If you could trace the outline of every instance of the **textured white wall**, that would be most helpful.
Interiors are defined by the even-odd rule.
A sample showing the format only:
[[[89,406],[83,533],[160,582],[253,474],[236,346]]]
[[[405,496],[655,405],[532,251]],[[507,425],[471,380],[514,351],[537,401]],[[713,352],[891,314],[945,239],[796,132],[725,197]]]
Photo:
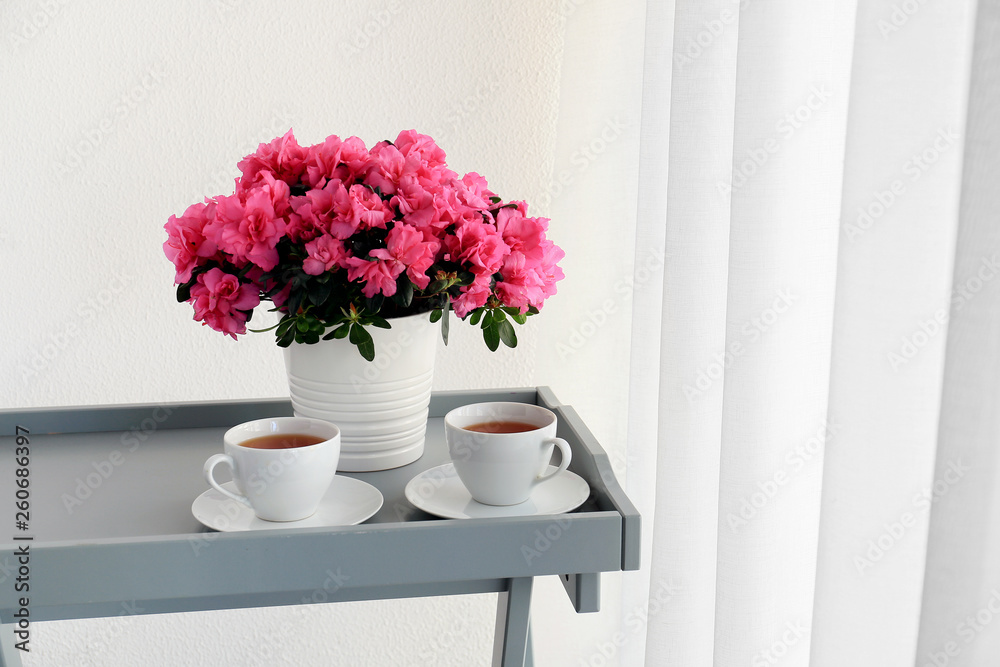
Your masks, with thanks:
[[[235,342],[193,322],[189,306],[174,302],[171,266],[161,252],[165,219],[203,197],[230,191],[239,158],[292,126],[302,144],[355,133],[370,144],[410,127],[435,136],[456,172],[480,171],[502,197],[526,199],[533,212],[553,216],[550,236],[568,251],[560,293],[520,335],[520,348],[489,354],[472,328],[454,327],[452,344],[439,350],[436,389],[552,385],[563,400],[576,406],[623,470],[625,382],[629,298],[618,282],[630,275],[631,192],[605,186],[611,179],[631,180],[637,121],[638,66],[624,74],[609,71],[601,49],[641,56],[641,2],[629,2],[627,28],[603,32],[601,16],[622,15],[624,5],[596,0],[389,1],[286,4],[227,0],[124,4],[59,0],[16,0],[0,4],[0,119],[0,162],[5,183],[0,190],[0,275],[7,288],[0,316],[5,345],[0,348],[0,407],[25,407],[286,396],[283,364],[270,335],[251,335]],[[464,597],[38,623],[25,665],[487,665],[496,596]],[[615,632],[617,578],[606,577],[605,612],[577,617],[556,580],[537,582],[534,609],[538,665],[575,665],[592,657],[597,641]],[[595,27],[572,60],[572,72],[563,71],[565,23]],[[583,323],[614,298],[616,315],[592,330]],[[604,72],[602,95],[587,86],[590,72]],[[585,232],[587,224],[615,231],[605,237]]]

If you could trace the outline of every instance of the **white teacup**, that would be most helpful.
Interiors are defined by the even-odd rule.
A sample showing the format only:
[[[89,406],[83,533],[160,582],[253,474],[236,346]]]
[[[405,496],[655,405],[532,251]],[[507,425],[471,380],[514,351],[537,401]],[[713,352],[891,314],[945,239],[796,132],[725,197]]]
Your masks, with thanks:
[[[338,426],[322,420],[299,417],[276,417],[247,422],[229,429],[224,436],[224,453],[212,455],[205,463],[204,475],[208,483],[217,491],[251,508],[259,518],[270,521],[298,521],[315,513],[335,477],[340,455],[341,435]],[[234,483],[239,493],[233,493],[214,480],[213,469],[222,462],[231,468]],[[299,444],[289,447],[288,436],[299,436]]]
[[[476,501],[491,505],[513,505],[526,501],[535,487],[566,470],[571,461],[572,453],[569,444],[556,436],[557,418],[553,412],[536,405],[508,402],[490,402],[463,406],[450,411],[444,418],[446,437],[450,454],[459,478]],[[547,471],[554,448],[561,450],[561,460],[556,470]]]

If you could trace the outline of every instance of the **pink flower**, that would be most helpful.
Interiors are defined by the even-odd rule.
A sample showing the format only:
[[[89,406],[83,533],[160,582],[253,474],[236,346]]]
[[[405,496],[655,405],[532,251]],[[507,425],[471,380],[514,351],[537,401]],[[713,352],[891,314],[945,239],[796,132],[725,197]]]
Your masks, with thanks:
[[[386,249],[375,249],[370,252],[370,256],[383,260],[391,264],[404,267],[411,282],[419,289],[424,289],[429,285],[430,280],[426,273],[434,261],[440,244],[437,240],[425,241],[423,232],[404,224],[396,224],[386,237]]]
[[[403,174],[414,171],[420,163],[416,160],[409,160],[409,165],[407,158],[401,154],[397,148],[387,142],[380,142],[372,148],[370,155],[373,160],[373,167],[366,177],[366,183],[373,187],[377,187],[384,195],[390,195],[396,193],[396,186]]]
[[[473,310],[485,305],[491,293],[488,277],[485,281],[478,279],[470,285],[460,288],[460,295],[452,300],[452,305],[457,317],[464,318]]]
[[[387,221],[392,218],[392,213],[378,195],[364,185],[356,184],[350,187],[349,194],[351,198],[355,216],[362,226],[368,228],[385,228]]]
[[[412,155],[417,157],[431,168],[444,166],[446,157],[445,153],[434,141],[431,137],[417,133],[415,130],[406,130],[399,133],[394,143],[401,154],[408,157]]]
[[[342,142],[336,135],[331,135],[321,144],[317,144],[308,148],[306,152],[305,165],[305,176],[304,180],[307,185],[313,188],[323,187],[326,180],[335,178],[337,168],[340,163]]]
[[[225,272],[218,268],[213,268],[206,272],[198,275],[196,283],[191,287],[191,299],[195,312],[194,319],[235,339],[237,334],[246,334],[245,325],[248,311],[259,305],[259,294],[256,286],[249,284],[241,284],[236,276]]]
[[[445,254],[444,259],[465,265],[468,270],[478,275],[491,275],[499,270],[506,256],[510,253],[510,249],[504,242],[500,234],[493,225],[483,222],[468,222],[457,227],[453,235],[447,236],[444,241]]]
[[[387,297],[395,294],[397,288],[396,279],[403,271],[404,267],[396,261],[389,262],[380,260],[370,261],[356,257],[347,257],[348,279],[352,281],[363,280],[362,293],[367,297],[372,297],[380,293]]]
[[[523,253],[514,252],[507,257],[501,270],[502,279],[496,283],[496,291],[502,302],[507,306],[518,308],[523,312],[527,310],[529,306],[544,300],[544,294],[542,290],[543,282],[542,277],[534,270],[537,263],[529,261]]]
[[[548,220],[544,218],[528,218],[523,215],[523,202],[514,202],[520,206],[516,208],[504,207],[497,212],[496,225],[507,245],[514,251],[520,252],[535,259],[540,259],[543,252],[541,245],[544,239]]]
[[[363,174],[367,171],[372,162],[369,152],[360,138],[352,136],[342,142],[340,149],[340,161],[347,171],[339,170],[334,174],[339,179],[345,181]]]
[[[310,275],[319,275],[337,266],[346,266],[347,254],[341,241],[329,235],[323,235],[305,245],[309,257],[303,261],[303,271]]]
[[[506,258],[500,271],[501,280],[497,281],[495,289],[501,300],[505,305],[518,308],[524,313],[530,305],[539,309],[546,298],[556,293],[555,283],[565,276],[556,263],[564,257],[564,252],[550,241],[545,241],[541,246],[541,251],[538,257],[532,257],[515,250]]]
[[[396,194],[390,201],[392,206],[398,208],[408,223],[418,227],[424,227],[431,223],[435,216],[434,203],[434,197],[419,181],[414,175],[403,175],[397,184]]]
[[[288,215],[286,227],[286,234],[288,238],[297,243],[308,242],[325,232],[320,215],[313,206],[313,197],[307,196],[313,192],[323,192],[319,190],[311,190],[304,196],[298,196],[290,198],[290,203],[292,212]]]
[[[246,157],[237,164],[243,175],[238,182],[237,192],[245,192],[262,182],[264,173],[291,185],[296,183],[306,168],[306,150],[299,146],[290,129],[284,136],[276,138],[268,144],[261,143],[256,152]]]
[[[166,256],[175,266],[175,283],[184,284],[190,280],[193,269],[202,263],[204,259],[216,255],[217,245],[212,239],[206,238],[204,231],[206,224],[214,218],[215,203],[201,203],[189,206],[181,217],[171,216],[165,226],[169,239],[163,243],[163,249]]]
[[[249,195],[244,206],[240,206],[238,196],[220,197],[217,201],[217,213],[216,222],[212,224],[216,229],[216,240],[220,248],[233,256],[234,263],[239,264],[246,261],[252,262],[265,271],[269,271],[277,265],[279,259],[276,245],[285,233],[285,221],[276,216],[270,193],[263,189],[256,189]]]
[[[286,231],[289,237],[295,242],[308,241],[323,233],[331,233],[338,238],[348,238],[356,231],[358,224],[353,201],[339,179],[330,179],[322,189],[310,189],[304,196],[295,198]]]
[[[543,250],[542,258],[540,264],[535,270],[542,276],[543,282],[542,292],[545,298],[556,294],[556,283],[565,277],[563,271],[557,264],[560,261],[565,257],[564,251],[549,240],[545,240],[542,244]],[[541,302],[531,304],[539,308],[541,307]]]
[[[488,189],[487,182],[485,178],[474,172],[469,172],[461,180],[455,183],[455,189],[460,200],[465,204],[471,207],[485,210],[492,206],[489,199],[497,195]]]

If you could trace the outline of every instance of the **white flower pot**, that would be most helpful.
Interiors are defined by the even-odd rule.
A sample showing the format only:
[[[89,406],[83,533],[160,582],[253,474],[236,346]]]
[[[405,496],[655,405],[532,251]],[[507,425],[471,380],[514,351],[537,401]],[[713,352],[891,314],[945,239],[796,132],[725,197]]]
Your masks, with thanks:
[[[294,343],[283,351],[294,415],[331,421],[341,429],[341,453],[338,471],[354,472],[382,470],[404,466],[422,456],[440,322],[430,323],[430,312],[390,320],[391,329],[365,328],[373,337],[376,353],[373,362],[367,362],[347,339],[323,341],[312,345]]]

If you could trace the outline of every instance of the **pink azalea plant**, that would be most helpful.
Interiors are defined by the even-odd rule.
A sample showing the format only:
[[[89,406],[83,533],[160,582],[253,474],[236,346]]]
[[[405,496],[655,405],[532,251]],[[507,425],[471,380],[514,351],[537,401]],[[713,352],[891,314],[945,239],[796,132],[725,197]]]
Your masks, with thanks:
[[[191,205],[182,215],[169,217],[164,253],[175,264],[178,301],[192,303],[195,320],[232,337],[245,333],[254,308],[263,300],[270,300],[282,317],[274,328],[278,346],[347,337],[367,360],[376,354],[367,326],[391,328],[390,319],[429,311],[432,322],[444,317],[443,333],[447,342],[448,312],[481,327],[487,346],[495,351],[501,342],[513,348],[517,341],[511,321],[521,324],[556,291],[563,251],[546,237],[547,218],[529,217],[523,201],[502,202],[477,172],[460,177],[446,166],[444,152],[430,137],[411,130],[401,132],[393,142],[383,140],[369,149],[355,136],[341,141],[336,135],[308,148],[298,145],[291,130],[241,160],[234,192]]]

